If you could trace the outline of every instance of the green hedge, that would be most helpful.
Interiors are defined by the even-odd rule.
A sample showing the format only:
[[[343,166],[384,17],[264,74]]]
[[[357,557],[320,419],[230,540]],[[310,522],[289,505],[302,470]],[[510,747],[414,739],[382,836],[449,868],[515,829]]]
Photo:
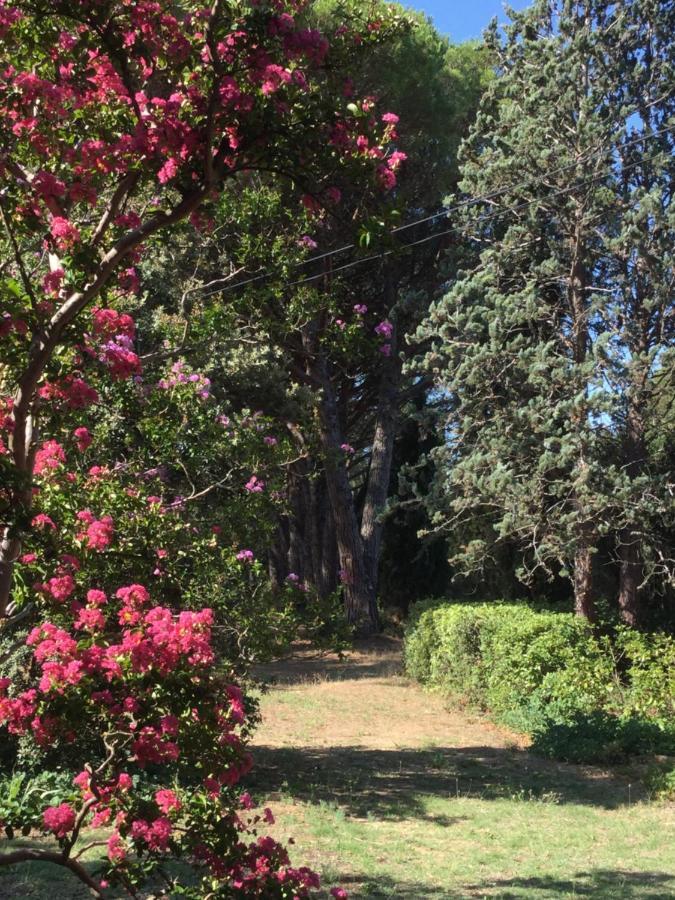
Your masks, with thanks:
[[[533,610],[524,604],[490,603],[455,603],[428,601],[414,606],[406,632],[405,655],[407,673],[425,684],[435,685],[489,712],[496,721],[532,736],[534,749],[544,754],[574,761],[612,761],[634,753],[675,753],[675,639],[663,634],[647,635],[622,628],[612,637],[595,635],[589,625],[572,614]]]

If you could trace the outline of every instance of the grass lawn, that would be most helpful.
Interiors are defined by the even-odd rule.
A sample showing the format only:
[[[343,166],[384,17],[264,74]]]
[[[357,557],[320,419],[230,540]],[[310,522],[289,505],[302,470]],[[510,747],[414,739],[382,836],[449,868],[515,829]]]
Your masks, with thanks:
[[[246,787],[272,807],[278,821],[272,830],[279,839],[294,838],[293,863],[311,865],[321,873],[325,886],[340,885],[354,898],[433,900],[460,898],[511,898],[515,900],[549,900],[567,898],[670,900],[675,897],[675,808],[647,800],[635,772],[566,765],[533,757],[520,737],[496,728],[482,718],[446,705],[441,695],[425,692],[401,676],[399,646],[381,641],[343,660],[302,656],[264,668],[260,674],[274,684],[262,697],[263,722],[254,743],[255,768]],[[50,865],[33,863],[14,870],[0,870],[0,900],[82,900],[89,895],[69,874]],[[95,849],[88,860],[95,865]]]
[[[577,897],[598,898],[675,898],[675,811],[671,805],[648,802],[634,773],[560,764],[530,756],[522,740],[460,710],[447,708],[441,696],[425,692],[401,677],[397,647],[355,654],[349,661],[293,659],[262,671],[276,683],[262,699],[264,723],[256,738],[254,784],[257,795],[267,797],[277,816],[277,835],[295,838],[294,860],[314,864],[327,884],[344,886],[353,898],[513,898],[524,900]]]

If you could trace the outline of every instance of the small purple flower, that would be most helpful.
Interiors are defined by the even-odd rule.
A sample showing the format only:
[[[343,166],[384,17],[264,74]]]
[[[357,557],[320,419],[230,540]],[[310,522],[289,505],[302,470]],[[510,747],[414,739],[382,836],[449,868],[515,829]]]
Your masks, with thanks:
[[[278,442],[276,437],[268,435],[264,437],[264,443],[269,446],[273,446],[277,444]]]
[[[379,347],[379,352],[383,354],[384,356],[389,357],[391,356],[392,350],[390,343],[386,343]]]
[[[353,306],[353,311],[359,315],[366,315],[368,308],[365,304],[357,304]]]
[[[249,549],[243,549],[236,554],[236,559],[242,562],[249,564],[253,563],[254,559],[254,553]]]
[[[374,329],[375,333],[380,336],[388,339],[392,336],[393,330],[393,325],[387,320],[382,320]]]
[[[299,245],[312,250],[317,249],[318,245],[310,236],[304,235],[298,242]]]

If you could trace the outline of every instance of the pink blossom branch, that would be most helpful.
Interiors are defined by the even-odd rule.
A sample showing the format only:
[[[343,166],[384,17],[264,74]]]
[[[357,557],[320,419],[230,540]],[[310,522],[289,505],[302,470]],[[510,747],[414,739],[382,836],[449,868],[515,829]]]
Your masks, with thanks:
[[[31,347],[28,365],[18,381],[13,410],[14,427],[10,440],[10,449],[17,472],[25,477],[25,485],[17,491],[14,500],[17,506],[29,506],[31,498],[30,480],[35,450],[32,446],[36,404],[35,393],[43,373],[59,343],[62,333],[106,285],[123,259],[148,238],[163,228],[182,220],[198,207],[204,198],[208,188],[202,186],[188,194],[170,211],[158,213],[125,235],[103,256],[92,280],[83,289],[70,295],[54,314],[44,330],[35,336]],[[21,551],[21,540],[6,527],[0,540],[0,619],[5,619],[10,596],[13,567]]]

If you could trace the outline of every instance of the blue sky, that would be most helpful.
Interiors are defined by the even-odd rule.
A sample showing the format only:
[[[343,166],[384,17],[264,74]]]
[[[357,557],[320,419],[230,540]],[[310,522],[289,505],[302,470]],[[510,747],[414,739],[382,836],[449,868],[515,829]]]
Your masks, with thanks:
[[[405,5],[423,11],[432,17],[438,30],[448,35],[453,41],[458,42],[480,37],[482,31],[495,15],[501,23],[507,21],[502,0],[401,0]],[[510,0],[509,5],[515,9],[522,9],[529,5],[529,0]]]

